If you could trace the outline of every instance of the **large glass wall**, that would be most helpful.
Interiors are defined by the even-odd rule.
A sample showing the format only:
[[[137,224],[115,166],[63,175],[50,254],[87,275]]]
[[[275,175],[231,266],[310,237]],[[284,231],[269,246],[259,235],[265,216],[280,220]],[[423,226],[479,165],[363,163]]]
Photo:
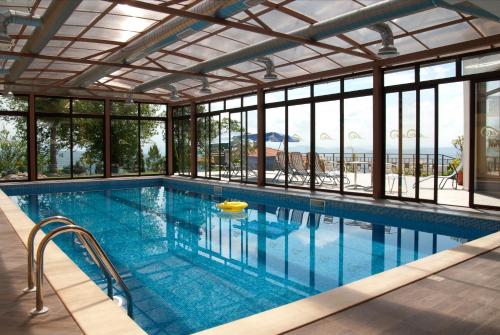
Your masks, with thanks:
[[[99,177],[104,175],[104,129],[103,125],[104,115],[104,101],[98,100],[75,99],[51,97],[35,97],[37,153],[37,179],[60,178]]]
[[[255,183],[257,176],[257,113],[255,109],[256,99],[255,95],[240,97],[197,105],[196,115],[197,121],[197,169],[199,177]]]
[[[475,57],[454,58],[437,62],[428,62],[410,67],[387,71],[385,75],[385,133],[386,179],[385,192],[386,196],[432,201],[437,203],[464,206],[471,204],[474,197],[470,194],[472,187],[473,172],[470,168],[473,150],[478,148],[471,147],[472,125],[470,106],[474,98],[470,93],[480,96],[481,92],[470,88],[472,84],[464,79],[477,80],[489,56]]]
[[[0,96],[0,181],[5,181],[28,180],[28,163],[27,124],[28,102],[27,97],[8,97]]]
[[[265,92],[266,140],[266,183],[276,185],[337,191],[370,194],[372,190],[371,168],[373,157],[373,121],[371,86],[367,81],[372,80],[371,74],[357,77],[348,77],[337,80],[273,91]],[[344,83],[348,83],[348,92],[342,89]],[[314,171],[315,181],[310,179]]]
[[[111,103],[111,175],[116,176],[158,174],[164,174],[166,167],[166,105],[162,104],[134,103],[128,103],[115,101]]]

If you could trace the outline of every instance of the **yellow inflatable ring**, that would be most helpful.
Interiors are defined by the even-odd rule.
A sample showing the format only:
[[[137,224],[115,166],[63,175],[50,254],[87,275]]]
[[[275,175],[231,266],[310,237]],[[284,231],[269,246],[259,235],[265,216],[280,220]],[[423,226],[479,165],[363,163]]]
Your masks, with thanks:
[[[249,206],[246,202],[230,201],[225,201],[222,203],[220,203],[215,206],[225,212],[229,212],[234,213],[239,212],[243,210]]]

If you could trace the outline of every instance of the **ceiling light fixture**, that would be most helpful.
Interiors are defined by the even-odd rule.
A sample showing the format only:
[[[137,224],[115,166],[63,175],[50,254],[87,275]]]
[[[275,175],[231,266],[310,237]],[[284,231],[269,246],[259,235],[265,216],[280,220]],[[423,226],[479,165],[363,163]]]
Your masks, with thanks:
[[[132,97],[132,92],[128,92],[127,95],[125,103],[126,105],[130,105],[129,106],[134,104],[134,101]]]
[[[256,59],[256,61],[264,64],[266,68],[266,72],[264,76],[264,79],[269,80],[274,80],[278,79],[278,77],[274,71],[274,64],[270,57],[260,57]]]
[[[209,87],[209,83],[206,77],[202,78],[202,88],[200,89],[200,93],[205,94],[211,94],[212,92],[210,88]]]
[[[382,47],[378,50],[377,55],[383,58],[387,58],[394,57],[400,55],[397,49],[394,45],[394,40],[393,33],[390,27],[387,23],[382,23],[377,23],[368,27],[370,29],[380,34],[382,42]]]

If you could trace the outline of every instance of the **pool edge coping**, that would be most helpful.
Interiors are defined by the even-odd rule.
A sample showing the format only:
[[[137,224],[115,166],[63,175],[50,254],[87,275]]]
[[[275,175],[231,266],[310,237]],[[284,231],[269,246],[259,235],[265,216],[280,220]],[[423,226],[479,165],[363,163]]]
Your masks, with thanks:
[[[57,296],[83,333],[95,335],[106,334],[135,334],[146,335],[145,331],[132,319],[128,317],[125,311],[117,305],[54,243],[50,242],[45,250],[44,261],[44,278],[52,287]],[[0,209],[3,213],[26,249],[28,236],[34,223],[0,188]],[[36,235],[35,246],[37,246],[45,234],[41,231]],[[28,293],[33,295],[33,308],[35,305],[35,293]],[[96,317],[96,315],[103,315],[103,317]]]
[[[253,315],[221,325],[195,333],[194,335],[225,335],[282,334],[305,326],[364,303],[403,287],[491,251],[500,248],[500,232],[497,232],[463,244],[397,267],[356,281],[334,289]]]

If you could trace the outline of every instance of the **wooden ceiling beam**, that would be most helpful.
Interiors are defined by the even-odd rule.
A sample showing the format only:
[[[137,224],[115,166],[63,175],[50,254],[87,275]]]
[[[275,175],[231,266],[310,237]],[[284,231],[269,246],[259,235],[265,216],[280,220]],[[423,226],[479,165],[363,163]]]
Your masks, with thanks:
[[[123,4],[143,9],[161,12],[168,14],[191,18],[202,21],[211,22],[220,25],[265,35],[271,37],[275,37],[303,44],[311,45],[328,50],[344,53],[367,59],[376,60],[377,57],[356,51],[342,48],[328,44],[297,36],[273,31],[269,31],[263,28],[238,22],[196,13],[188,11],[176,9],[169,7],[164,7],[135,0],[104,0],[112,3]]]
[[[80,59],[68,57],[43,55],[29,53],[6,51],[0,50],[0,55],[6,55],[16,57],[23,57],[39,59],[44,59],[53,61],[57,61],[73,63],[96,65],[100,65],[111,66],[119,68],[127,68],[139,70],[156,71],[156,72],[182,74],[190,76],[201,77],[207,77],[216,79],[237,81],[250,83],[254,83],[253,81],[239,78],[221,76],[217,75],[209,74],[203,74],[186,71],[169,69],[170,70],[165,70],[157,67],[143,66],[119,63],[114,63],[110,62],[93,60],[85,59]]]
[[[256,88],[265,88],[282,87],[294,84],[324,79],[337,77],[342,75],[351,74],[364,71],[368,71],[377,66],[385,67],[393,65],[408,63],[440,56],[458,53],[483,47],[487,47],[500,43],[500,34],[490,36],[486,37],[427,50],[424,50],[381,60],[363,63],[336,69],[329,70],[301,76],[264,83],[260,85],[251,86],[200,97],[190,101],[189,102],[198,102],[205,101],[247,93],[258,90]],[[188,101],[180,101],[179,104],[187,103]]]

